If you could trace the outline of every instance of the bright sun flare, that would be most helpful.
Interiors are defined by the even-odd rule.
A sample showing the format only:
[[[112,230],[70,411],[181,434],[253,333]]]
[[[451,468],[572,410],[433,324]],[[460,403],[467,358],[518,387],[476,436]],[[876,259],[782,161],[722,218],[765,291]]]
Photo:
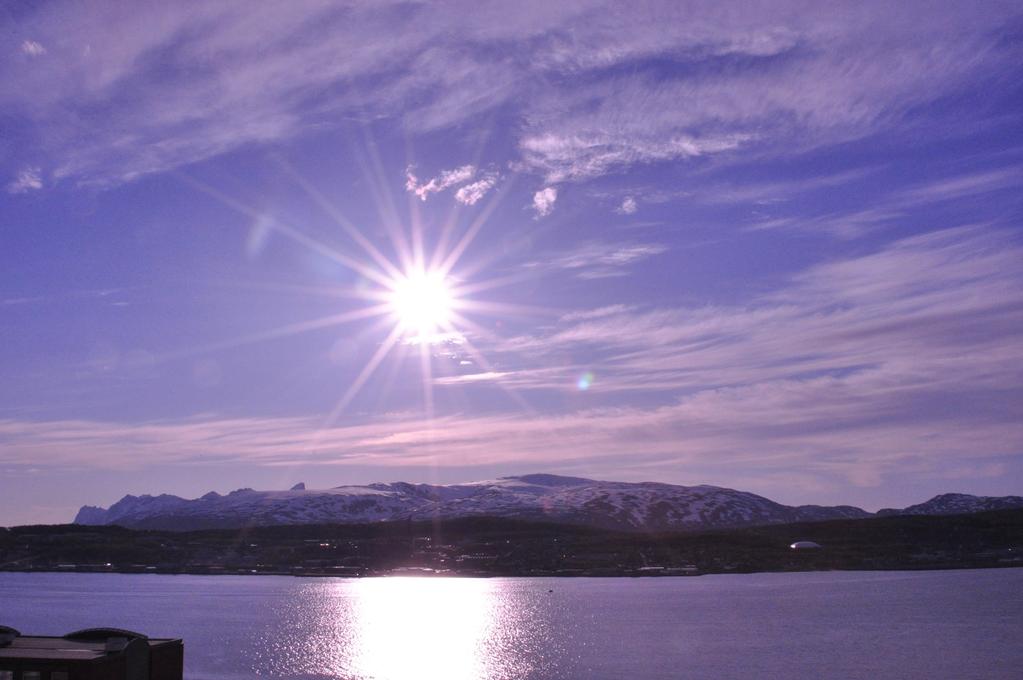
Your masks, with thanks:
[[[417,270],[408,273],[394,281],[389,301],[392,312],[405,333],[413,334],[420,338],[426,338],[435,334],[449,326],[453,300],[451,291],[442,272]]]
[[[493,259],[484,255],[479,262],[463,266],[456,276],[451,274],[486,223],[488,208],[464,226],[455,219],[441,229],[434,244],[425,242],[423,225],[414,214],[407,233],[396,220],[387,229],[394,252],[390,257],[337,210],[330,201],[296,174],[295,178],[308,194],[363,251],[364,257],[334,248],[287,224],[274,222],[274,231],[358,274],[357,286],[314,290],[335,297],[352,297],[370,304],[360,308],[352,308],[332,315],[284,326],[208,347],[212,350],[288,336],[322,328],[379,319],[371,328],[388,332],[344,392],[325,419],[325,427],[335,421],[389,356],[402,361],[414,345],[418,351],[426,416],[433,416],[434,358],[457,359],[457,367],[486,376],[499,374],[469,337],[487,335],[489,331],[475,322],[470,315],[504,316],[531,313],[535,309],[477,299],[478,292],[510,284],[517,277],[509,276],[465,282],[477,274]],[[266,216],[204,184],[194,182],[194,186],[258,221]],[[527,409],[529,405],[513,391],[505,390]]]

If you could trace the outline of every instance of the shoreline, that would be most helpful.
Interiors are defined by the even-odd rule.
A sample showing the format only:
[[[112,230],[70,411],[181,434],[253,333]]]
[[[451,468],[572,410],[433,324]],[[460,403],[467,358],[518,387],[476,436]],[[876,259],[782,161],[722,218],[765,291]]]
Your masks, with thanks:
[[[206,575],[268,575],[319,578],[393,576],[448,577],[580,577],[656,578],[726,573],[765,573],[890,570],[899,571],[1023,567],[1023,510],[939,517],[900,517],[767,526],[716,532],[661,534],[623,533],[573,526],[485,518],[438,524],[321,525],[256,527],[243,530],[176,532],[68,525],[23,527],[0,531],[0,571],[76,573],[144,573]]]
[[[269,576],[318,579],[327,578],[351,579],[390,578],[538,578],[618,578],[622,579],[691,578],[709,575],[739,575],[762,574],[861,572],[910,572],[992,570],[1023,568],[1023,562],[1001,564],[975,564],[932,566],[914,566],[873,568],[727,570],[680,573],[588,573],[584,570],[579,573],[552,572],[548,573],[450,572],[429,571],[424,569],[408,570],[376,571],[360,574],[326,573],[296,573],[292,571],[228,570],[165,570],[99,569],[0,568],[0,573],[98,574],[125,575],[239,577],[256,577]]]

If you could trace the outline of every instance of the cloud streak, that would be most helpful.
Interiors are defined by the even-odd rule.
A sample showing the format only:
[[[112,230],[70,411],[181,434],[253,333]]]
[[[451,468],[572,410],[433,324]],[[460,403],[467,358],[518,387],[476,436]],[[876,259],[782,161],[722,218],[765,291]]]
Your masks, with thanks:
[[[976,228],[957,228],[905,239],[871,254],[815,266],[793,277],[788,285],[741,307],[649,308],[618,306],[570,316],[544,334],[510,339],[503,350],[514,353],[553,353],[585,346],[601,353],[604,370],[603,390],[693,390],[823,375],[850,375],[925,370],[935,389],[947,389],[959,381],[965,391],[972,382],[1001,376],[1006,380],[1020,372],[1011,365],[1001,367],[1009,358],[1023,358],[1019,337],[1023,332],[1023,306],[1017,293],[1023,282],[1016,262],[1023,250],[1006,232],[991,232]],[[555,387],[545,379],[536,386]],[[528,371],[520,377],[528,383]]]
[[[977,201],[991,194],[1023,186],[1023,172],[1017,167],[1002,167],[940,178],[893,190],[875,200],[867,207],[853,211],[840,211],[814,215],[781,215],[760,220],[747,227],[750,231],[776,229],[825,232],[841,237],[856,237],[890,224],[905,220],[920,210],[954,202]],[[719,200],[764,200],[767,195],[784,196],[786,192],[792,193],[823,188],[861,176],[863,172],[851,171],[788,186],[777,183],[721,192],[707,192]]]
[[[539,271],[556,272],[568,272],[581,279],[593,279],[617,277],[626,275],[630,266],[643,260],[666,252],[668,248],[662,244],[650,243],[613,243],[591,242],[577,247],[568,252],[560,253],[547,260],[540,260],[524,263],[524,267]]]

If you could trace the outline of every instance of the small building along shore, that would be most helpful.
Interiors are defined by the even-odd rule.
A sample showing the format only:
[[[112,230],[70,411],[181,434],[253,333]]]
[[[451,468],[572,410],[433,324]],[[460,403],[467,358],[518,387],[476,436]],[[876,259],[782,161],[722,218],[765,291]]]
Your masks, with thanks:
[[[183,680],[183,642],[179,639],[155,639],[133,631],[111,628],[92,628],[73,632],[61,637],[23,635],[14,628],[0,626],[0,680]]]

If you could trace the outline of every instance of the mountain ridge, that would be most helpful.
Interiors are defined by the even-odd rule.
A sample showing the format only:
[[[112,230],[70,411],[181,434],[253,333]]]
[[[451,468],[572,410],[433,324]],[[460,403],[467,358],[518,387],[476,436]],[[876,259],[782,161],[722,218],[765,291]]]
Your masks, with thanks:
[[[301,482],[286,491],[257,491],[246,487],[223,495],[212,491],[194,500],[171,495],[127,495],[106,509],[83,505],[73,522],[83,525],[117,525],[132,528],[185,530],[325,523],[354,523],[482,516],[549,520],[596,527],[640,531],[679,531],[730,528],[834,519],[848,519],[899,514],[951,514],[1023,506],[1023,497],[979,497],[962,494],[942,494],[926,502],[900,510],[884,509],[875,514],[854,506],[784,505],[753,493],[709,485],[684,486],[655,482],[618,482],[545,474],[529,474],[476,482],[441,485],[401,482],[341,486],[311,491]]]
[[[945,493],[937,495],[923,503],[912,505],[902,509],[885,508],[878,511],[876,516],[907,515],[949,515],[1018,508],[1023,507],[1023,496],[1004,496],[1000,497],[980,496],[958,493]]]

